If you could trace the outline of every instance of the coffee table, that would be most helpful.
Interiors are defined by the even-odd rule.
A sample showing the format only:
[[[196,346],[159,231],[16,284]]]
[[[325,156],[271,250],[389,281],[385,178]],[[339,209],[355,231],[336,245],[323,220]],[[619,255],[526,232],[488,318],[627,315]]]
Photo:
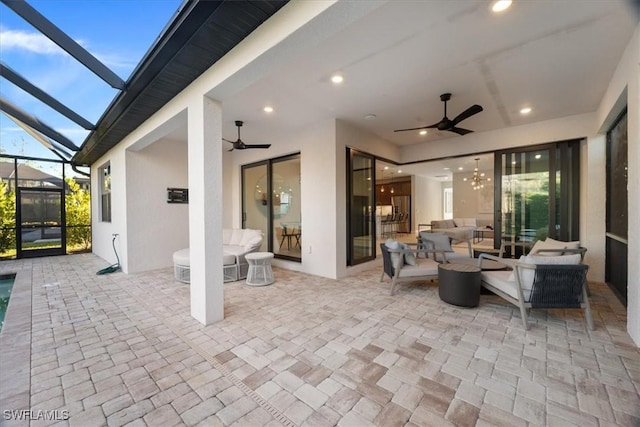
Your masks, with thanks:
[[[444,263],[438,265],[438,282],[439,296],[442,301],[455,305],[465,307],[476,307],[479,303],[481,283],[481,270],[477,266],[462,264]]]
[[[489,235],[493,236],[494,231],[493,229],[485,228],[477,228],[474,230],[473,237],[473,242],[474,244],[479,243],[479,242],[484,240],[486,232]]]
[[[482,259],[482,262],[480,266],[481,270],[501,270],[509,267],[505,264],[492,260],[486,259]],[[448,262],[454,264],[460,264],[472,266],[478,266],[479,258],[459,258],[457,259],[453,259]]]

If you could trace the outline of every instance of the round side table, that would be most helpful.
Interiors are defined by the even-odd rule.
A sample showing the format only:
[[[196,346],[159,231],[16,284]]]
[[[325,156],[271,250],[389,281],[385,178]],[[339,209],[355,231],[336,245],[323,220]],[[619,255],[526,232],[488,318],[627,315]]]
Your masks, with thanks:
[[[254,252],[244,255],[249,265],[246,280],[246,284],[252,286],[264,286],[272,284],[274,280],[271,264],[274,254],[269,252]]]
[[[438,264],[439,294],[441,300],[450,304],[466,307],[474,307],[478,306],[480,293],[481,281],[481,269],[477,266],[461,264],[448,263]]]

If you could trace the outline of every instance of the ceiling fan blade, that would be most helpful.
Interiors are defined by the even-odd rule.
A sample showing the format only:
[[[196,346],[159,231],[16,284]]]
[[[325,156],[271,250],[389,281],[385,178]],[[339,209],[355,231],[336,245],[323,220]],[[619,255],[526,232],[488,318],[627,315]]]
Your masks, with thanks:
[[[399,129],[393,131],[396,132],[410,131],[417,130],[426,129],[426,127],[424,126],[416,128]]]
[[[468,108],[457,116],[452,121],[453,126],[466,119],[484,110],[483,109],[480,105],[475,104]]]
[[[394,130],[394,132],[410,131],[417,130],[421,130],[431,128],[437,128],[439,123],[438,121],[438,123],[427,126],[424,126],[415,128],[411,128]]]
[[[463,135],[474,132],[471,130],[466,129],[457,127],[453,127],[449,129],[446,130],[459,134],[459,135]]]
[[[268,148],[272,145],[270,144],[245,144],[244,148],[248,149],[255,148],[267,149]]]
[[[222,140],[233,144],[234,142],[235,144],[235,141],[227,140],[229,139],[222,138]]]
[[[226,151],[230,151],[229,152],[234,150],[234,148],[232,148]]]

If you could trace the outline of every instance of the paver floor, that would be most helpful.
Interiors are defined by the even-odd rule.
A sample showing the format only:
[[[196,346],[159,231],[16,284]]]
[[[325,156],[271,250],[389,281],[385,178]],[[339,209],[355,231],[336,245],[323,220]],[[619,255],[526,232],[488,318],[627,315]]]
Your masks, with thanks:
[[[580,426],[640,426],[640,351],[626,334],[625,310],[604,284],[590,284],[595,331],[587,330],[581,310],[532,310],[529,331],[524,331],[517,308],[495,296],[483,294],[478,308],[462,309],[439,301],[436,282],[417,282],[400,285],[395,296],[389,296],[389,282],[380,283],[380,267],[340,281],[275,268],[276,283],[265,287],[248,287],[241,281],[225,284],[225,320],[205,327],[189,316],[189,286],[175,281],[170,269],[127,275],[120,272],[99,277],[94,273],[106,264],[91,254],[0,262],[0,272],[21,270],[32,275],[29,407],[34,418],[39,410],[65,414],[62,420],[32,420],[30,425],[113,426],[233,425],[242,426],[514,426],[541,425]],[[2,424],[21,424],[0,414]],[[0,374],[12,364],[1,360]]]

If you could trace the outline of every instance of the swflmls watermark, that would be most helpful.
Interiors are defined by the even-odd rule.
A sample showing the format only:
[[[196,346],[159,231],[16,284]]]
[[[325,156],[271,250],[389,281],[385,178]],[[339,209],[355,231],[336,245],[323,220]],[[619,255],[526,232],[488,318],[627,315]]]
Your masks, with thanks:
[[[65,409],[65,410],[3,410],[3,416],[5,420],[53,420],[57,421],[64,420],[68,420],[70,416],[69,411]]]

